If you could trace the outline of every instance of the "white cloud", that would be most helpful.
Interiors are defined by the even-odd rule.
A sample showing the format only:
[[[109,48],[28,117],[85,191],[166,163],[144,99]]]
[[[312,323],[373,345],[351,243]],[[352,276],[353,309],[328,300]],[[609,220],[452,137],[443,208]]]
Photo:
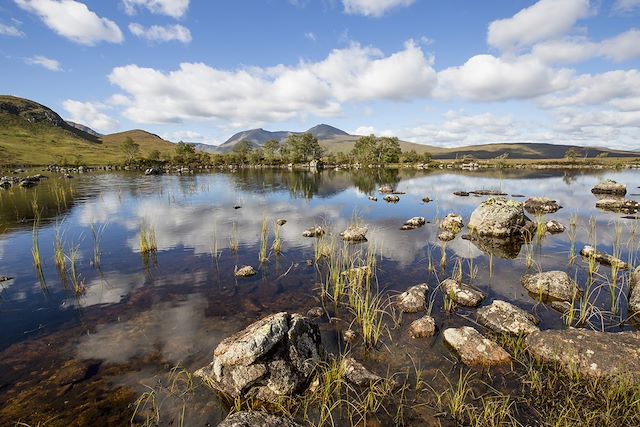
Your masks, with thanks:
[[[172,141],[177,142],[175,141],[198,142],[203,142],[207,139],[205,136],[198,132],[186,130],[184,131],[177,131],[166,134],[162,136],[164,140]]]
[[[11,25],[8,25],[0,23],[0,35],[2,35],[14,37],[25,37],[25,33],[20,30],[15,26]]]
[[[127,14],[134,15],[137,7],[143,7],[155,14],[160,14],[176,18],[180,18],[185,14],[189,7],[190,0],[123,0],[123,5]]]
[[[411,5],[416,0],[342,0],[346,14],[355,14],[367,16],[380,17],[390,10],[399,7],[406,7]]]
[[[59,61],[39,55],[37,55],[32,57],[24,59],[27,64],[36,65],[42,66],[42,67],[51,71],[62,71]]]
[[[377,100],[412,100],[429,96],[436,82],[436,74],[432,67],[432,62],[413,41],[408,41],[400,52],[385,56],[377,49],[354,44],[347,48],[334,50],[322,61],[313,63],[303,62],[295,66],[280,65],[269,68],[255,67],[237,70],[222,70],[200,63],[183,63],[177,70],[166,73],[153,69],[130,65],[114,68],[109,77],[110,82],[120,88],[132,102],[124,111],[125,116],[134,121],[144,123],[157,123],[178,122],[190,119],[222,119],[231,121],[234,126],[264,122],[282,121],[311,114],[319,116],[330,116],[338,113],[342,102]]]
[[[314,41],[318,40],[317,39],[316,35],[312,32],[307,32],[306,34],[305,32],[305,37],[310,40]]]
[[[618,12],[628,12],[640,7],[640,0],[616,0],[613,9]]]
[[[130,23],[128,29],[136,36],[150,41],[159,42],[178,41],[184,43],[189,43],[192,39],[191,34],[189,29],[181,25],[172,25],[162,26],[154,25],[146,29],[141,25],[137,23]]]
[[[393,131],[389,129],[383,130],[378,130],[372,126],[360,126],[351,133],[353,135],[362,135],[367,136],[373,134],[377,136],[387,136],[392,137],[397,135]]]
[[[491,55],[476,55],[461,66],[448,68],[438,73],[438,85],[437,95],[443,98],[460,97],[476,101],[498,101],[512,99],[523,99],[532,98],[552,92],[567,87],[573,73],[568,70],[551,68],[535,57],[529,55],[525,56],[506,58],[498,58]]]
[[[99,132],[110,132],[118,128],[118,122],[103,112],[108,107],[103,104],[90,102],[82,102],[68,99],[64,101],[63,104],[64,109],[70,114],[69,120],[85,125]]]
[[[533,5],[520,11],[510,18],[493,21],[489,26],[487,38],[488,44],[503,51],[511,51],[534,44],[534,43],[566,34],[575,24],[577,20],[587,17],[590,13],[589,0],[541,0]]]
[[[73,0],[14,0],[19,7],[27,11],[38,15],[48,27],[61,36],[80,44],[91,46],[103,41],[114,43],[119,43],[123,41],[123,35],[116,23],[108,19],[99,17],[84,4]]]

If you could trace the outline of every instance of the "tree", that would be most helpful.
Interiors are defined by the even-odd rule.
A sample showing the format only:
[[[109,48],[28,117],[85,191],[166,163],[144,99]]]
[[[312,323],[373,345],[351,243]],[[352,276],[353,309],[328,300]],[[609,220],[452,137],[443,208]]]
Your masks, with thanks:
[[[564,156],[565,158],[573,160],[574,159],[580,156],[580,155],[579,151],[575,148],[570,148],[565,152]]]
[[[265,161],[269,164],[276,163],[278,159],[279,161],[280,155],[281,146],[280,142],[274,139],[266,141],[262,148],[263,148],[264,155]]]
[[[191,144],[183,143],[185,142],[181,141],[176,144],[175,151],[175,155],[174,160],[178,163],[188,163],[192,160],[195,155],[195,147]]]
[[[359,138],[355,143],[351,153],[355,161],[362,164],[367,165],[375,163],[378,159],[378,142],[376,136],[372,134],[368,136],[363,136]]]
[[[153,161],[159,161],[160,159],[160,154],[159,150],[152,150],[149,154],[147,158],[148,160]]]
[[[139,144],[135,143],[131,137],[127,137],[120,145],[120,147],[125,156],[125,162],[128,164],[134,161],[139,154],[140,148]]]
[[[248,161],[249,155],[253,150],[253,143],[247,140],[242,140],[237,143],[233,147],[232,151],[238,155],[238,157],[242,163]]]
[[[409,151],[404,153],[402,157],[403,157],[403,162],[406,163],[416,163],[420,161],[420,157],[417,152],[413,149]]]
[[[291,163],[307,162],[311,160],[321,158],[324,150],[319,144],[317,138],[310,133],[306,133],[302,134],[292,134],[288,136],[285,142],[285,147],[288,159]]]
[[[391,163],[398,163],[402,151],[397,137],[381,137],[378,141],[378,148],[377,152],[378,158],[378,164],[383,165]]]

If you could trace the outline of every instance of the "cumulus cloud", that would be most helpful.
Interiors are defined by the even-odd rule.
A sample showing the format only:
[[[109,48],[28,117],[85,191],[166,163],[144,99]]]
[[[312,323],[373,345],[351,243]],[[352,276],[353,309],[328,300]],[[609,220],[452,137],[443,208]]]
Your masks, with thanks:
[[[640,8],[640,0],[616,0],[613,9],[618,12],[627,12],[635,10],[635,9]]]
[[[73,0],[14,0],[19,7],[38,16],[48,27],[61,36],[80,44],[91,46],[103,41],[120,44],[123,40],[122,32],[116,23],[108,19],[100,17],[92,11],[83,3]]]
[[[68,99],[63,102],[63,107],[70,115],[69,120],[85,125],[99,132],[109,132],[118,128],[118,122],[105,113],[104,110],[108,107],[103,104],[90,102],[84,102]]]
[[[0,35],[3,35],[13,37],[25,37],[25,33],[20,30],[15,26],[11,25],[8,25],[0,23]]]
[[[33,65],[38,65],[42,67],[51,71],[62,71],[61,65],[60,65],[59,61],[39,55],[38,55],[25,59],[25,63]]]
[[[177,131],[173,132],[163,135],[163,139],[176,142],[178,141],[197,142],[202,142],[206,140],[205,136],[198,132],[186,130],[184,131]]]
[[[282,121],[311,114],[322,116],[336,115],[340,110],[341,103],[350,101],[387,100],[405,101],[428,97],[436,83],[436,74],[432,67],[432,62],[413,41],[408,41],[402,50],[387,56],[377,49],[355,43],[346,48],[333,50],[324,60],[317,62],[302,62],[295,66],[280,65],[268,68],[257,67],[235,70],[217,69],[202,63],[184,63],[176,70],[167,73],[154,69],[131,65],[114,68],[109,76],[110,82],[120,88],[132,102],[124,111],[125,116],[133,121],[145,123],[167,123],[193,119],[225,119],[240,126],[248,123]]]
[[[144,8],[151,12],[151,13],[164,15],[176,18],[180,18],[185,14],[189,7],[190,0],[123,0],[122,3],[124,7],[125,11],[128,15],[135,15],[137,8]]]
[[[141,24],[135,23],[130,23],[128,29],[136,36],[154,42],[159,42],[178,41],[184,43],[190,43],[192,39],[191,34],[189,29],[181,25],[172,25],[162,26],[154,25],[148,28],[143,27]]]
[[[487,37],[488,44],[503,51],[512,51],[529,46],[537,42],[564,35],[573,27],[578,20],[590,16],[589,0],[541,0],[533,5],[520,11],[510,18],[493,21],[489,26]]]
[[[399,7],[407,7],[414,3],[415,0],[342,0],[345,12],[349,14],[353,14],[376,17],[380,17],[392,9]]]

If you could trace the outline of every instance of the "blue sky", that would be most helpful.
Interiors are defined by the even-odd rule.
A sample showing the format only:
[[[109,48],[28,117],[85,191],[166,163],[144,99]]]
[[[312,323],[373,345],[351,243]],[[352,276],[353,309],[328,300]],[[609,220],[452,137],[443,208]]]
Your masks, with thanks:
[[[3,69],[2,92],[35,100],[58,111],[64,118],[83,123],[105,134],[140,127],[174,141],[220,143],[239,130],[261,127],[271,130],[304,130],[318,123],[328,123],[352,133],[392,134],[406,140],[442,147],[493,142],[552,142],[640,149],[640,0],[237,0],[4,0],[0,5],[0,65]]]

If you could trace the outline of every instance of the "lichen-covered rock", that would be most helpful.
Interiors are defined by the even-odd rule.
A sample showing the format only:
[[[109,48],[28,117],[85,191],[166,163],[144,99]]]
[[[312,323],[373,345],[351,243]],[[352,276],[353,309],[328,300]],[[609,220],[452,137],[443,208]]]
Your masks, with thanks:
[[[528,352],[545,362],[557,363],[569,370],[577,369],[584,375],[595,378],[599,377],[610,378],[623,376],[635,382],[640,382],[640,332],[624,332],[612,333],[570,328],[566,330],[548,330],[535,332],[527,336],[525,343]]]
[[[395,195],[386,195],[384,198],[385,202],[390,203],[395,203],[399,202],[400,198],[399,196]]]
[[[272,401],[283,395],[290,395],[305,390],[316,367],[323,359],[324,352],[318,327],[301,315],[282,312],[265,317],[254,323],[243,330],[223,340],[215,349],[212,363],[196,372],[197,376],[205,377],[216,385],[220,391],[233,398],[253,396],[259,400]]]
[[[631,214],[638,212],[640,209],[640,203],[636,201],[632,200],[628,200],[623,198],[609,198],[611,197],[601,199],[596,202],[596,208],[602,209],[607,211],[618,212],[626,213]]]
[[[382,194],[389,194],[394,192],[395,191],[393,187],[389,184],[385,184],[381,186],[378,191]]]
[[[446,279],[440,283],[443,292],[457,304],[462,306],[471,307],[477,307],[485,297],[485,294],[475,289],[468,285],[452,279]]]
[[[631,274],[630,283],[630,291],[628,301],[628,308],[631,313],[636,313],[640,312],[640,266]]]
[[[228,416],[217,426],[220,427],[302,427],[298,424],[285,418],[269,414],[265,412],[257,411],[241,411]]]
[[[251,266],[244,266],[240,268],[235,270],[235,276],[243,278],[244,277],[250,277],[255,275],[256,274],[256,270]]]
[[[343,240],[347,241],[356,242],[360,242],[367,241],[366,236],[367,231],[368,233],[368,228],[365,226],[350,225],[347,229],[340,234]]]
[[[529,222],[524,213],[523,204],[503,197],[492,197],[481,203],[473,212],[469,221],[468,228],[479,236],[506,237],[522,234]]]
[[[368,370],[367,368],[352,357],[345,357],[341,362],[346,379],[353,384],[360,386],[368,386],[372,383],[380,382],[382,378]]]
[[[438,239],[444,242],[447,242],[452,240],[455,239],[456,235],[454,232],[447,230],[442,230],[437,236]]]
[[[613,180],[608,179],[601,182],[592,188],[591,191],[594,194],[607,194],[620,195],[624,196],[626,193],[626,185],[618,183]]]
[[[565,226],[556,220],[549,220],[545,225],[547,233],[548,232],[553,234],[565,232]]]
[[[524,202],[524,208],[530,213],[536,215],[551,213],[558,211],[561,207],[556,201],[546,197],[531,197]]]
[[[397,306],[402,312],[412,313],[424,310],[427,298],[428,286],[425,282],[411,287],[397,297]]]
[[[585,245],[580,253],[583,257],[596,259],[594,260],[601,264],[607,265],[621,269],[628,269],[629,265],[622,260],[613,256],[598,250],[590,245]]]
[[[424,217],[413,217],[405,221],[405,222],[401,228],[401,230],[412,230],[420,227],[424,225],[425,225],[426,221]]]
[[[435,335],[436,329],[435,319],[430,316],[424,316],[412,322],[409,327],[409,333],[410,337],[415,339],[420,338],[430,337]]]
[[[314,319],[321,317],[325,314],[325,311],[323,307],[313,307],[307,311],[307,317]]]
[[[302,236],[305,237],[321,237],[325,234],[325,230],[321,227],[320,226],[317,226],[310,228],[303,231]]]
[[[463,363],[469,366],[485,366],[485,367],[509,364],[511,360],[510,356],[504,349],[494,342],[482,336],[478,331],[471,327],[466,327],[446,329],[443,333],[444,341],[456,351]]]
[[[524,275],[521,280],[522,284],[527,290],[531,294],[537,298],[540,297],[544,300],[555,300],[571,302],[582,292],[577,285],[565,272],[559,271],[548,271],[539,273],[532,275]]]
[[[495,300],[490,305],[480,308],[477,312],[477,319],[480,324],[497,333],[504,333],[514,335],[526,335],[539,330],[536,325],[540,322],[536,317],[525,311],[507,302],[500,300]]]
[[[456,214],[450,213],[441,221],[439,226],[441,230],[445,230],[450,231],[454,233],[458,233],[462,229],[463,225],[463,221],[461,216]]]

